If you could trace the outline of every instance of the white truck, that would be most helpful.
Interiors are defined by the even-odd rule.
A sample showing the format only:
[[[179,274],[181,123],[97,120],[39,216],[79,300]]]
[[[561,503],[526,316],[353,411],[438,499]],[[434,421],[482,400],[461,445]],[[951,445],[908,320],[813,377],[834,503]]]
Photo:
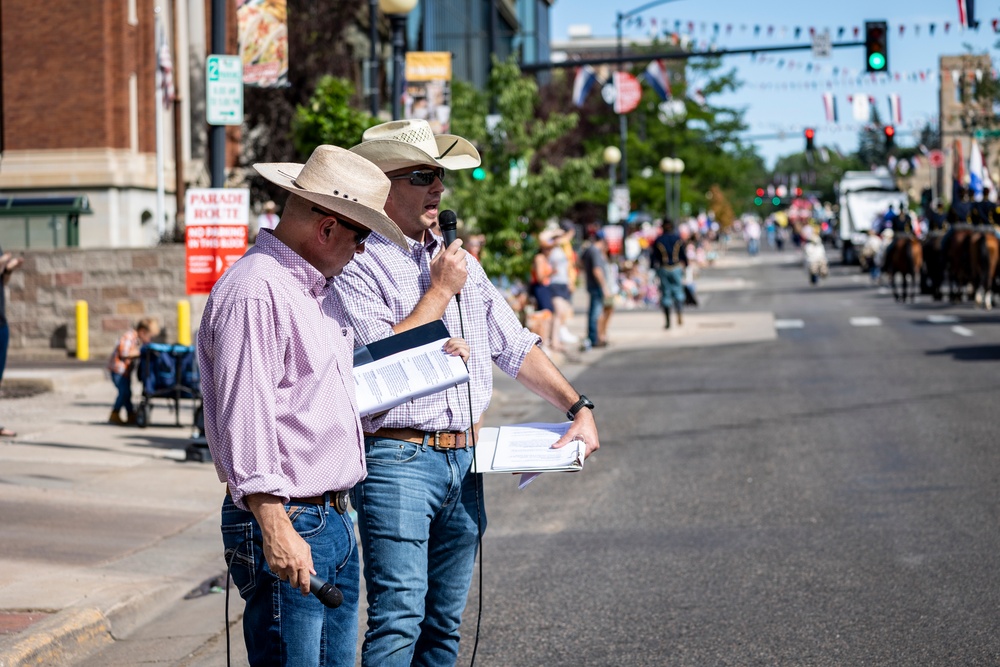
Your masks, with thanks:
[[[868,232],[876,221],[892,206],[898,214],[907,204],[907,195],[900,191],[888,169],[883,166],[872,171],[846,171],[836,187],[839,209],[838,232],[837,236],[844,264],[858,264],[860,249],[864,246]]]

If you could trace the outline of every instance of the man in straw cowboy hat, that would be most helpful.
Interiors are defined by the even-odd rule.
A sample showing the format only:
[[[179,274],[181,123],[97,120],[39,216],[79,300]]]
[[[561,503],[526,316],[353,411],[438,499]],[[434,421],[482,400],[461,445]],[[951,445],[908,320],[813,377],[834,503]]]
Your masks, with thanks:
[[[352,371],[353,334],[336,311],[331,280],[363,249],[370,232],[377,232],[384,242],[407,246],[399,229],[383,211],[391,182],[371,162],[346,150],[320,145],[305,164],[255,164],[260,175],[291,193],[275,230],[261,230],[256,244],[219,279],[208,300],[197,339],[207,438],[220,480],[228,484],[222,508],[222,532],[227,562],[245,603],[244,634],[251,665],[355,665],[360,567],[352,523],[347,511],[347,491],[366,475],[361,426],[355,404]],[[309,594],[311,573],[341,589],[344,603],[330,610]]]
[[[338,281],[337,295],[360,342],[365,344],[440,318],[454,335],[462,332],[456,295],[460,294],[464,335],[473,351],[469,360],[471,404],[467,387],[456,388],[399,406],[384,414],[363,419],[369,476],[352,490],[352,503],[358,513],[368,600],[368,625],[361,660],[368,666],[454,664],[458,654],[459,628],[472,576],[480,529],[485,527],[480,476],[472,474],[472,425],[478,425],[492,394],[492,363],[576,420],[558,446],[580,437],[587,443],[587,455],[599,448],[598,433],[589,401],[576,392],[538,346],[539,337],[526,330],[483,271],[457,240],[448,247],[431,230],[436,223],[447,170],[474,168],[480,164],[479,152],[465,139],[452,135],[434,135],[425,120],[388,122],[365,131],[362,143],[350,150],[376,163],[392,182],[385,210],[407,238],[403,250],[376,232],[371,238],[366,254],[350,265]]]

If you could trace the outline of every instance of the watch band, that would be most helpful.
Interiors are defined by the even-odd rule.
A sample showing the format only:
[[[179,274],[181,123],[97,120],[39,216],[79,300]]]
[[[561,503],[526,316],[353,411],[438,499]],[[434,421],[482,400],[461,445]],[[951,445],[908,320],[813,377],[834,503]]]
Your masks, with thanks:
[[[585,396],[581,394],[577,401],[566,413],[569,420],[574,420],[579,411],[584,408],[588,408],[594,410],[595,407],[592,401]]]

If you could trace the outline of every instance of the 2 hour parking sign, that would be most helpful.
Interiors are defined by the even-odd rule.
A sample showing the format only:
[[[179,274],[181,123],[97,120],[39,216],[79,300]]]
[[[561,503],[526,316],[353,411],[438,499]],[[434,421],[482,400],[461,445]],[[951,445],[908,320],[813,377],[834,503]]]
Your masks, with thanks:
[[[243,120],[243,71],[242,62],[239,56],[210,55],[206,61],[207,122],[212,125],[240,125]]]

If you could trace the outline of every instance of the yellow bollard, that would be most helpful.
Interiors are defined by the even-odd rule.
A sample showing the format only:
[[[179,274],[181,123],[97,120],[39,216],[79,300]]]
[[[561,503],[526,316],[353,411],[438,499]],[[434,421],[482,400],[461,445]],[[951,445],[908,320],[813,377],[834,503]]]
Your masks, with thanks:
[[[89,351],[89,326],[88,303],[83,300],[76,301],[76,358],[80,361],[88,361],[90,356]]]
[[[181,300],[177,302],[177,340],[179,345],[191,346],[191,323],[190,302],[186,300]]]

